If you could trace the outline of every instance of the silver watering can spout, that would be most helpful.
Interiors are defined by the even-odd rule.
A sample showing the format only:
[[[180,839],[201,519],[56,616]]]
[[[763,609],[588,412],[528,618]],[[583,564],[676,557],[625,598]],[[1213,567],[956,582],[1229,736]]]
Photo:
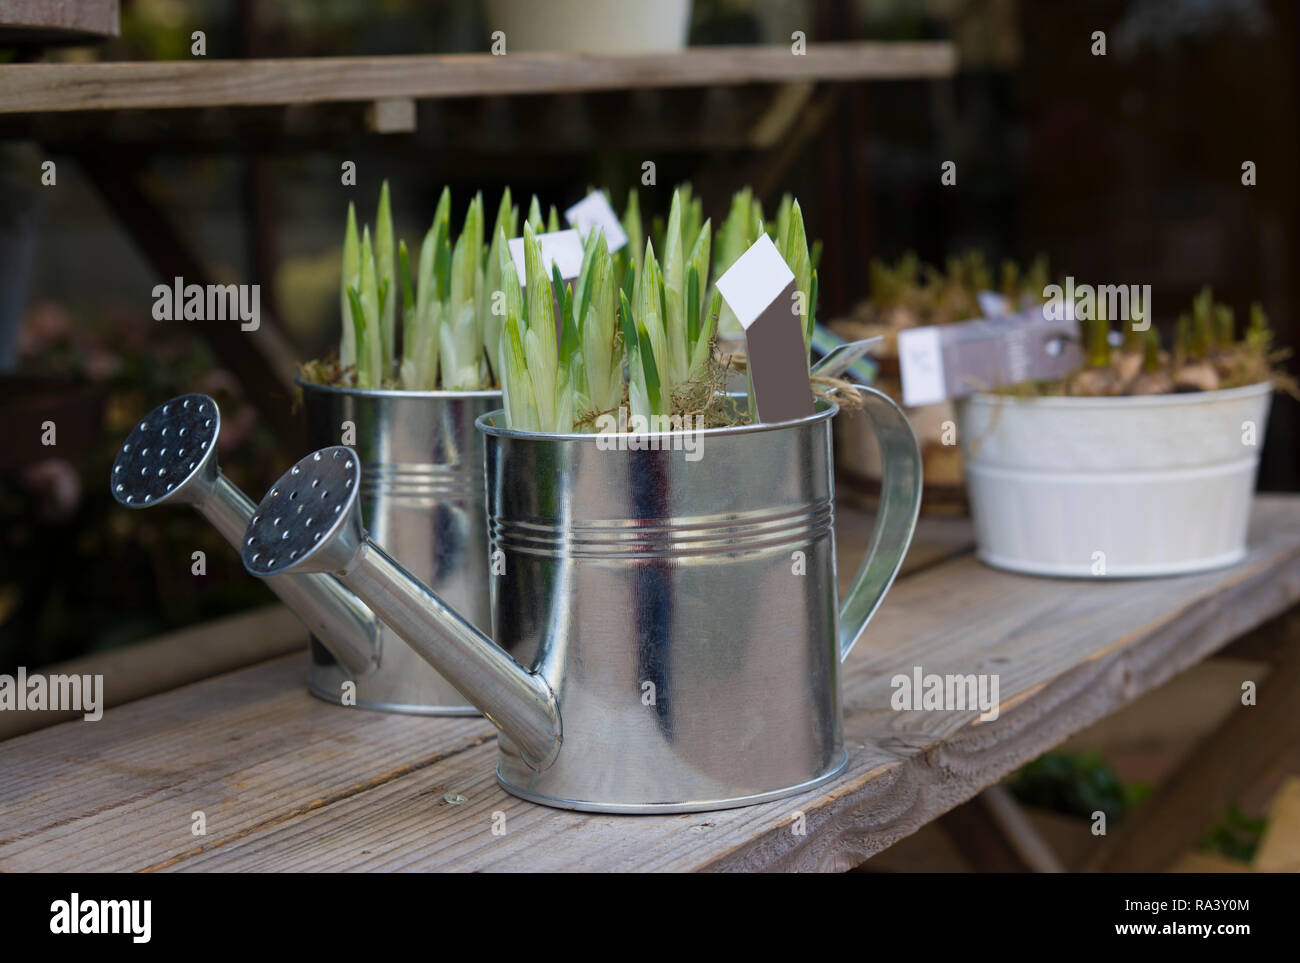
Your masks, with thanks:
[[[207,395],[195,393],[178,396],[154,409],[131,432],[116,455],[111,475],[111,491],[119,504],[135,509],[171,504],[192,504],[234,547],[239,545],[254,511],[254,503],[219,470],[216,454],[221,415],[215,401]],[[327,575],[270,579],[268,584],[341,663],[358,676],[366,673],[377,665],[379,621],[353,594]]]
[[[351,449],[336,445],[306,456],[279,479],[255,510],[240,547],[244,566],[254,576],[276,578],[297,573],[330,573],[371,608],[507,736],[530,768],[542,772],[554,762],[561,745],[561,721],[556,697],[543,677],[527,670],[443,602],[367,536],[363,530],[358,499],[361,464]]]

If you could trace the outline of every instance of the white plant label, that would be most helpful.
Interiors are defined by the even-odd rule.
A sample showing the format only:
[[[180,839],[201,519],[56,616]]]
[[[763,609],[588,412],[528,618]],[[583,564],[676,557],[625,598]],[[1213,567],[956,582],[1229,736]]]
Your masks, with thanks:
[[[839,344],[823,356],[812,368],[812,374],[830,378],[840,378],[875,346],[883,342],[883,335],[869,338]],[[814,344],[814,350],[818,345]]]
[[[543,267],[548,277],[552,275],[552,266],[558,266],[562,279],[569,280],[576,278],[580,273],[583,255],[583,246],[578,230],[571,229],[536,235],[539,242]],[[524,243],[523,236],[508,240],[508,247],[517,272],[521,288],[526,286]]]
[[[745,329],[748,365],[759,420],[768,424],[811,416],[814,412],[814,401],[808,378],[808,354],[803,338],[804,317],[798,312],[795,276],[766,233],[762,235],[717,281],[718,290]]]
[[[1040,306],[1003,317],[977,319],[955,323],[900,330],[898,348],[904,406],[912,407],[927,405],[1025,381],[1060,378],[1081,363],[1078,323],[1071,318],[1048,319]]]
[[[567,222],[576,230],[584,241],[593,229],[599,229],[603,231],[608,250],[612,253],[626,245],[628,239],[620,221],[603,192],[594,191],[586,197],[566,210],[565,215]]]
[[[794,275],[768,236],[764,233],[735,263],[716,280],[717,288],[744,328],[748,329],[794,280]]]
[[[900,330],[898,337],[898,354],[903,387],[903,401],[905,406],[914,407],[937,403],[946,398],[939,332],[936,327],[918,327]]]

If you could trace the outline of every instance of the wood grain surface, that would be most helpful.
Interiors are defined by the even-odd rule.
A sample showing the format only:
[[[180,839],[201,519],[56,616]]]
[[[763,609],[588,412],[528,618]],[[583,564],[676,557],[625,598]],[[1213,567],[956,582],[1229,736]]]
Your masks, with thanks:
[[[103,675],[104,708],[120,705],[308,647],[308,632],[285,606],[274,604],[172,632],[141,643],[33,669],[47,675]],[[0,712],[0,740],[82,716],[80,711],[60,712]]]
[[[111,710],[99,724],[69,723],[0,743],[0,870],[842,870],[858,864],[1082,728],[1300,601],[1300,499],[1269,495],[1256,500],[1249,556],[1231,569],[1174,579],[1111,581],[1037,579],[993,571],[962,552],[901,578],[846,664],[842,685],[849,767],[841,777],[800,797],[724,812],[646,817],[606,816],[552,810],[509,797],[495,785],[495,731],[484,721],[392,716],[324,705],[305,694],[302,659],[296,656],[254,666]],[[918,666],[927,672],[998,673],[1001,715],[979,723],[974,712],[894,712],[889,678]],[[841,513],[841,568],[853,569],[860,549]],[[206,836],[190,832],[196,811],[206,814]],[[506,833],[493,834],[494,814],[504,814]],[[792,831],[800,813],[807,831]]]

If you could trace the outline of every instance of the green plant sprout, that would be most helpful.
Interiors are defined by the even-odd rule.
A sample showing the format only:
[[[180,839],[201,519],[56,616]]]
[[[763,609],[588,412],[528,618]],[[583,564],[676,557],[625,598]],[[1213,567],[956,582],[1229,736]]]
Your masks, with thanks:
[[[592,232],[584,241],[581,268],[571,283],[544,270],[538,235],[560,230],[559,212],[551,205],[545,218],[539,198],[531,197],[523,223],[525,285],[521,285],[507,242],[520,230],[520,210],[505,189],[489,231],[482,193],[471,198],[458,234],[452,229],[450,189],[443,190],[417,254],[394,234],[391,195],[386,180],[381,187],[375,230],[358,225],[354,205],[349,205],[344,239],[340,306],[346,320],[339,346],[339,378],[362,389],[479,390],[499,384],[505,394],[506,421],[512,426],[535,431],[589,431],[593,417],[627,404],[633,416],[664,416],[708,406],[721,389],[713,346],[728,310],[715,288],[717,270],[730,265],[766,229],[793,272],[806,349],[816,318],[818,246],[809,247],[800,204],[790,195],[783,197],[775,220],[765,226],[760,205],[748,187],[734,195],[726,225],[716,239],[702,202],[685,183],[674,189],[667,219],[656,222],[657,243],[645,237],[638,195],[631,189],[621,220],[629,242],[613,254],[602,232]]]

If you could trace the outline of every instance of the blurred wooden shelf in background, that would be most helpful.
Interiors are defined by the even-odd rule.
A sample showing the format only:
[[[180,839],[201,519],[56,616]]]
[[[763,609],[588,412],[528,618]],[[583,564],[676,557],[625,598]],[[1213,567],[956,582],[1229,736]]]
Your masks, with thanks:
[[[693,47],[677,53],[633,54],[516,53],[496,57],[490,54],[58,64],[16,64],[0,66],[0,113],[95,110],[194,108],[360,102],[404,97],[415,99],[520,95],[587,91],[823,81],[893,80],[952,76],[957,66],[956,48],[949,42],[856,42],[809,44],[804,54],[794,55],[788,45]]]

